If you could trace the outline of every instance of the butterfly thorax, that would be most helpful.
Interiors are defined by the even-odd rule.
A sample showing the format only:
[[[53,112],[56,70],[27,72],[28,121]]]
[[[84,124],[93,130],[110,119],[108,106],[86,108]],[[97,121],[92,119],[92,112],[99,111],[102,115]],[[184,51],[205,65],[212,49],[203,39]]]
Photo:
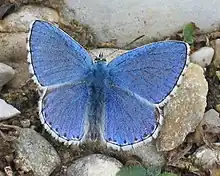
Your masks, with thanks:
[[[102,89],[104,88],[104,84],[107,72],[106,74],[106,64],[107,66],[106,62],[101,60],[102,61],[98,61],[94,63],[92,78],[92,80],[91,84],[97,88],[98,89]]]

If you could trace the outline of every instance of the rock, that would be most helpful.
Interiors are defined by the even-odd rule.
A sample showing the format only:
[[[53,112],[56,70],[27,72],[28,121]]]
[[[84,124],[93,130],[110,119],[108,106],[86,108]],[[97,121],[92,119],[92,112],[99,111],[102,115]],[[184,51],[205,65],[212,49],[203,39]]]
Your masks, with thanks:
[[[213,60],[213,63],[215,67],[220,68],[220,39],[217,39],[215,40],[211,42],[210,42],[212,46],[213,47],[215,52]]]
[[[34,130],[27,128],[25,128],[20,130],[20,135],[16,142],[16,151],[17,155],[15,159],[23,161],[20,163],[22,164],[20,169],[25,171],[27,172],[31,170],[33,171],[34,175],[39,176],[49,176],[58,165],[60,165],[60,158],[56,151],[51,144],[40,135],[36,132]]]
[[[0,176],[5,176],[5,173],[1,171],[0,172]]]
[[[204,132],[207,133],[217,134],[220,133],[220,121],[219,114],[216,110],[212,109],[211,109],[207,111],[204,116],[199,126],[198,130],[202,129],[204,134]]]
[[[104,155],[98,154],[93,154],[79,159],[77,160],[71,165],[67,168],[67,176],[76,176],[74,175],[81,176],[104,176],[102,175],[109,176],[116,176],[116,173],[121,169],[119,168],[123,166],[122,165],[119,161],[115,159]]]
[[[214,54],[214,49],[210,47],[203,47],[201,48],[195,52],[190,56],[192,62],[197,64],[204,68],[204,67],[208,66],[211,62]]]
[[[16,70],[16,74],[14,78],[10,83],[9,86],[12,87],[16,88],[20,86],[20,84],[24,83],[29,77],[29,74],[28,67],[26,59],[27,58],[26,45],[26,40],[27,34],[25,33],[0,33],[0,62],[2,62],[12,67]]]
[[[1,63],[0,64],[0,91],[2,86],[3,87],[6,83],[7,83],[14,77],[15,73],[15,71],[9,66],[5,64]]]
[[[14,32],[28,32],[29,26],[31,22],[37,19],[40,19],[52,22],[58,22],[59,20],[59,16],[58,12],[53,9],[41,6],[38,6],[27,5],[20,7],[20,9],[18,11],[11,14],[7,16],[4,20],[0,21],[0,32],[5,32],[9,33]]]
[[[219,113],[220,111],[220,104],[217,104],[215,108]]]
[[[216,110],[212,109],[210,109],[210,110],[206,112],[202,120],[201,125],[206,125],[205,132],[216,133],[220,133],[220,121],[219,114]]]
[[[23,128],[29,128],[31,124],[30,120],[28,119],[23,119],[25,120],[20,120],[20,123]]]
[[[208,90],[208,85],[203,73],[203,69],[199,66],[191,63],[188,68],[183,79],[183,81],[173,98],[172,98],[164,108],[165,115],[163,124],[161,130],[157,139],[157,149],[160,151],[167,151],[171,150],[175,148],[183,142],[187,134],[193,132],[197,126],[201,121],[203,117],[206,105],[206,97]]]
[[[22,60],[26,60],[26,54],[27,56],[26,49],[26,43],[27,33],[23,33],[0,33],[0,62],[6,62],[6,61],[14,63],[14,62],[17,63]]]
[[[7,163],[12,163],[14,158],[13,154],[12,153],[10,154],[5,156],[5,159]]]
[[[3,120],[5,120],[15,116],[21,113],[20,112],[20,111],[15,108],[11,105],[7,104],[4,100],[0,99],[0,121]]]
[[[220,81],[220,71],[216,71],[216,75]]]
[[[197,166],[199,166],[205,169],[209,169],[216,165],[220,165],[220,159],[219,161],[220,155],[220,151],[219,149],[220,143],[215,143],[216,149],[213,149],[207,146],[203,146],[199,147],[193,155],[193,160]]]
[[[4,169],[5,172],[7,176],[13,176],[13,173],[12,168],[9,164],[9,166],[5,166]]]
[[[212,109],[211,109],[207,111],[204,115],[203,121],[209,124],[213,124],[214,126],[215,122],[218,122],[217,125],[220,121],[219,114],[216,110]]]
[[[161,167],[165,164],[166,160],[165,157],[162,152],[158,152],[154,141],[151,142],[146,144],[144,144],[135,148],[130,151],[133,155],[135,155],[142,159],[143,164],[146,166],[153,165]]]

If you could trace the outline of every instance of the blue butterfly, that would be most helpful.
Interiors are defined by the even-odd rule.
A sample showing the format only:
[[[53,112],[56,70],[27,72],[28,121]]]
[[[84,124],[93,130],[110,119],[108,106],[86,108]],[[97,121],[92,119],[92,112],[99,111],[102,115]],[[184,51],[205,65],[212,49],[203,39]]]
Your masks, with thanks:
[[[42,93],[39,103],[39,112],[41,121],[45,128],[57,139],[62,142],[69,144],[79,144],[84,141],[89,140],[100,140],[104,142],[109,146],[118,149],[127,150],[146,142],[150,141],[157,136],[163,118],[161,109],[173,94],[180,83],[181,79],[189,61],[189,47],[186,43],[178,41],[170,41],[158,42],[136,48],[121,55],[108,63],[103,57],[99,57],[93,60],[84,48],[67,34],[56,26],[44,21],[37,20],[32,23],[29,34],[27,46],[29,67],[35,81],[39,86]]]

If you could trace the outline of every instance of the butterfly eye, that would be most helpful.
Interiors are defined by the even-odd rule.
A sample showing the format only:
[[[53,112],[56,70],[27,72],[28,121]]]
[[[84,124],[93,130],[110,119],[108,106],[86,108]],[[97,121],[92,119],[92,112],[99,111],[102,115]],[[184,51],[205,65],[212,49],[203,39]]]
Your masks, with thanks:
[[[95,60],[96,61],[100,61],[101,60],[100,57],[96,57]]]
[[[96,63],[98,61],[106,61],[106,59],[105,58],[97,57],[95,59]]]

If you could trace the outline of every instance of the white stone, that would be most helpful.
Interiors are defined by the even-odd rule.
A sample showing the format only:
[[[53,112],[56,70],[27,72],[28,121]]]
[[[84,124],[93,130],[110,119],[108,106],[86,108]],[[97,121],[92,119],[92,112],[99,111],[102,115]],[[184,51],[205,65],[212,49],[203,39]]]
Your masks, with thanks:
[[[4,86],[6,83],[7,83],[14,77],[15,73],[15,72],[12,67],[9,66],[5,64],[1,63],[0,64],[0,87]]]
[[[202,47],[191,55],[190,58],[192,62],[197,64],[204,68],[204,67],[208,66],[211,62],[214,55],[214,49],[210,47]]]
[[[114,159],[114,158],[99,154],[93,154],[79,159],[75,161],[72,165],[67,168],[67,176],[116,176],[116,174],[120,169],[122,166],[122,165],[118,160]]]
[[[28,5],[20,7],[18,11],[11,14],[7,16],[4,20],[0,21],[0,32],[27,32],[29,28],[30,24],[33,20],[40,19],[52,22],[58,22],[59,20],[59,16],[58,12],[53,9],[41,6],[37,6]]]
[[[0,121],[3,120],[5,120],[17,115],[20,114],[20,111],[15,108],[11,105],[7,104],[4,100],[0,99]]]
[[[149,1],[137,0],[114,0],[108,1],[92,0],[64,0],[64,1],[69,9],[73,10],[73,12],[69,13],[70,11],[66,10],[66,16],[69,16],[69,20],[75,18],[79,21],[90,26],[96,34],[99,41],[107,41],[113,38],[116,39],[119,45],[123,45],[144,34],[143,41],[152,40],[156,38],[162,38],[174,33],[183,28],[183,26],[191,21],[195,22],[201,30],[206,31],[212,30],[219,27],[220,13],[219,9],[220,5],[220,1],[212,1],[202,0],[198,2],[196,1],[183,0],[179,1],[173,0],[153,0]]]

